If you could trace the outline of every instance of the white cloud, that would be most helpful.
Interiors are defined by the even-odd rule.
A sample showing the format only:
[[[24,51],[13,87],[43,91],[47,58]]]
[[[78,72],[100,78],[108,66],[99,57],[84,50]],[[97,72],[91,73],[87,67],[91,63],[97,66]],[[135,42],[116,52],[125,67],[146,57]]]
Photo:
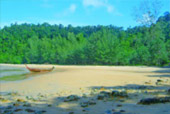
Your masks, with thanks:
[[[110,5],[107,6],[107,11],[109,12],[113,12],[114,11],[114,7]]]
[[[61,12],[56,14],[57,17],[67,16],[68,15],[75,12],[77,8],[76,4],[72,4],[69,6],[70,7]]]
[[[88,7],[92,6],[90,7],[97,7],[95,8],[103,7],[107,9],[105,10],[109,13],[112,13],[118,16],[122,16],[122,14],[117,11],[113,5],[108,2],[108,0],[83,0],[83,6]]]
[[[114,11],[114,6],[108,3],[108,0],[83,0],[83,5],[86,7],[90,6],[95,7],[105,7],[108,13],[110,13]]]
[[[86,6],[92,6],[96,7],[103,6],[104,5],[106,0],[105,1],[103,0],[83,0],[83,5]]]
[[[69,11],[73,13],[73,11],[74,13],[76,9],[76,5],[75,4],[71,4],[69,8]]]
[[[43,2],[48,2],[50,0],[43,0]]]
[[[42,7],[47,8],[51,8],[53,6],[49,4],[41,4]]]
[[[42,7],[46,8],[50,8],[54,6],[48,2],[50,2],[50,0],[42,0],[41,8]]]

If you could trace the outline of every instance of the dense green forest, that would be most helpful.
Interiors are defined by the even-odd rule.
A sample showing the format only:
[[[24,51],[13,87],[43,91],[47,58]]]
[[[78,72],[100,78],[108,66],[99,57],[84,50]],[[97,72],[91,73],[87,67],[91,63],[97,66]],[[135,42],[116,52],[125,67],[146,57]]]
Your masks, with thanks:
[[[99,25],[97,26],[87,26],[79,27],[81,26],[74,27],[70,25],[66,26],[66,27],[61,24],[59,25],[51,25],[47,23],[39,24],[22,24],[20,25],[16,24],[12,24],[8,27],[6,26],[0,29],[0,63],[13,63],[17,64],[32,63],[41,64],[45,63],[54,64],[70,64],[83,65],[81,64],[90,65],[154,65],[159,66],[168,65],[170,62],[170,13],[167,11],[164,15],[158,18],[157,22],[149,26],[137,26],[132,28],[128,28],[125,30],[121,27],[117,27],[112,25],[106,26]]]

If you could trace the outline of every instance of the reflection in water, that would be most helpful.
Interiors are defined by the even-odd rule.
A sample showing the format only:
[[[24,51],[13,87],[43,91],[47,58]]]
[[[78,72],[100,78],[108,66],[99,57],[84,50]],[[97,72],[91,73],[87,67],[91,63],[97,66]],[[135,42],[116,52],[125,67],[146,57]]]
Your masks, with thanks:
[[[0,81],[15,81],[27,79],[31,77],[33,77],[47,73],[48,72],[44,72],[34,73],[30,72],[28,73],[20,74],[12,75],[1,77],[0,76]]]
[[[37,76],[43,75],[49,73],[59,72],[63,72],[66,70],[64,69],[56,69],[50,72],[49,71],[39,72],[30,72],[27,70],[23,71],[25,70],[17,70],[17,73],[12,71],[15,71],[11,69],[9,70],[1,71],[5,73],[3,74],[8,74],[9,75],[4,75],[3,77],[3,75],[0,77],[0,81],[15,81],[22,80]],[[4,72],[7,71],[9,72]]]
[[[35,76],[41,75],[49,73],[48,71],[46,72],[32,72],[25,74],[25,78],[27,78]]]
[[[24,71],[21,69],[5,69],[1,70],[0,68],[0,73],[7,72],[20,71]]]

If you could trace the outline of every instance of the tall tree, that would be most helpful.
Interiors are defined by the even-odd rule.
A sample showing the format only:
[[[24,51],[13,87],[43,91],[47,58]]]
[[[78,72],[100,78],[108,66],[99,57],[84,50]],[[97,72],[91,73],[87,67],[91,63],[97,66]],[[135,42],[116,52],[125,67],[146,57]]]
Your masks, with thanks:
[[[133,15],[136,21],[143,25],[147,25],[148,26],[156,22],[157,19],[159,15],[161,8],[162,5],[160,0],[142,0],[140,4],[138,5],[140,6],[135,6],[135,8],[133,10]]]

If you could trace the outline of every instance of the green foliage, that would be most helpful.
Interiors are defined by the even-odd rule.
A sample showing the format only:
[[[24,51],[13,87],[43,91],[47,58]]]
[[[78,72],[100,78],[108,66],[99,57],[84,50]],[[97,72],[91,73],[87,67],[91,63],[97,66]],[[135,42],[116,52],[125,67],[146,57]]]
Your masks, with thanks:
[[[33,24],[23,24],[21,25],[13,24],[9,27],[5,27],[2,29],[0,29],[0,63],[12,63],[17,64],[30,63],[41,64],[45,63],[54,64],[79,64],[118,65],[155,65],[160,66],[168,64],[170,61],[170,30],[169,32],[170,24],[170,14],[166,12],[166,14],[158,19],[157,23],[152,25],[148,27],[144,26],[140,26],[124,30],[120,27],[121,28],[110,25],[108,26],[93,26],[77,27],[73,27],[70,25],[66,27],[62,25],[50,25],[47,23],[35,25]]]
[[[170,38],[166,43],[166,48],[168,56],[170,59]],[[169,60],[169,61],[170,61],[170,60]]]

